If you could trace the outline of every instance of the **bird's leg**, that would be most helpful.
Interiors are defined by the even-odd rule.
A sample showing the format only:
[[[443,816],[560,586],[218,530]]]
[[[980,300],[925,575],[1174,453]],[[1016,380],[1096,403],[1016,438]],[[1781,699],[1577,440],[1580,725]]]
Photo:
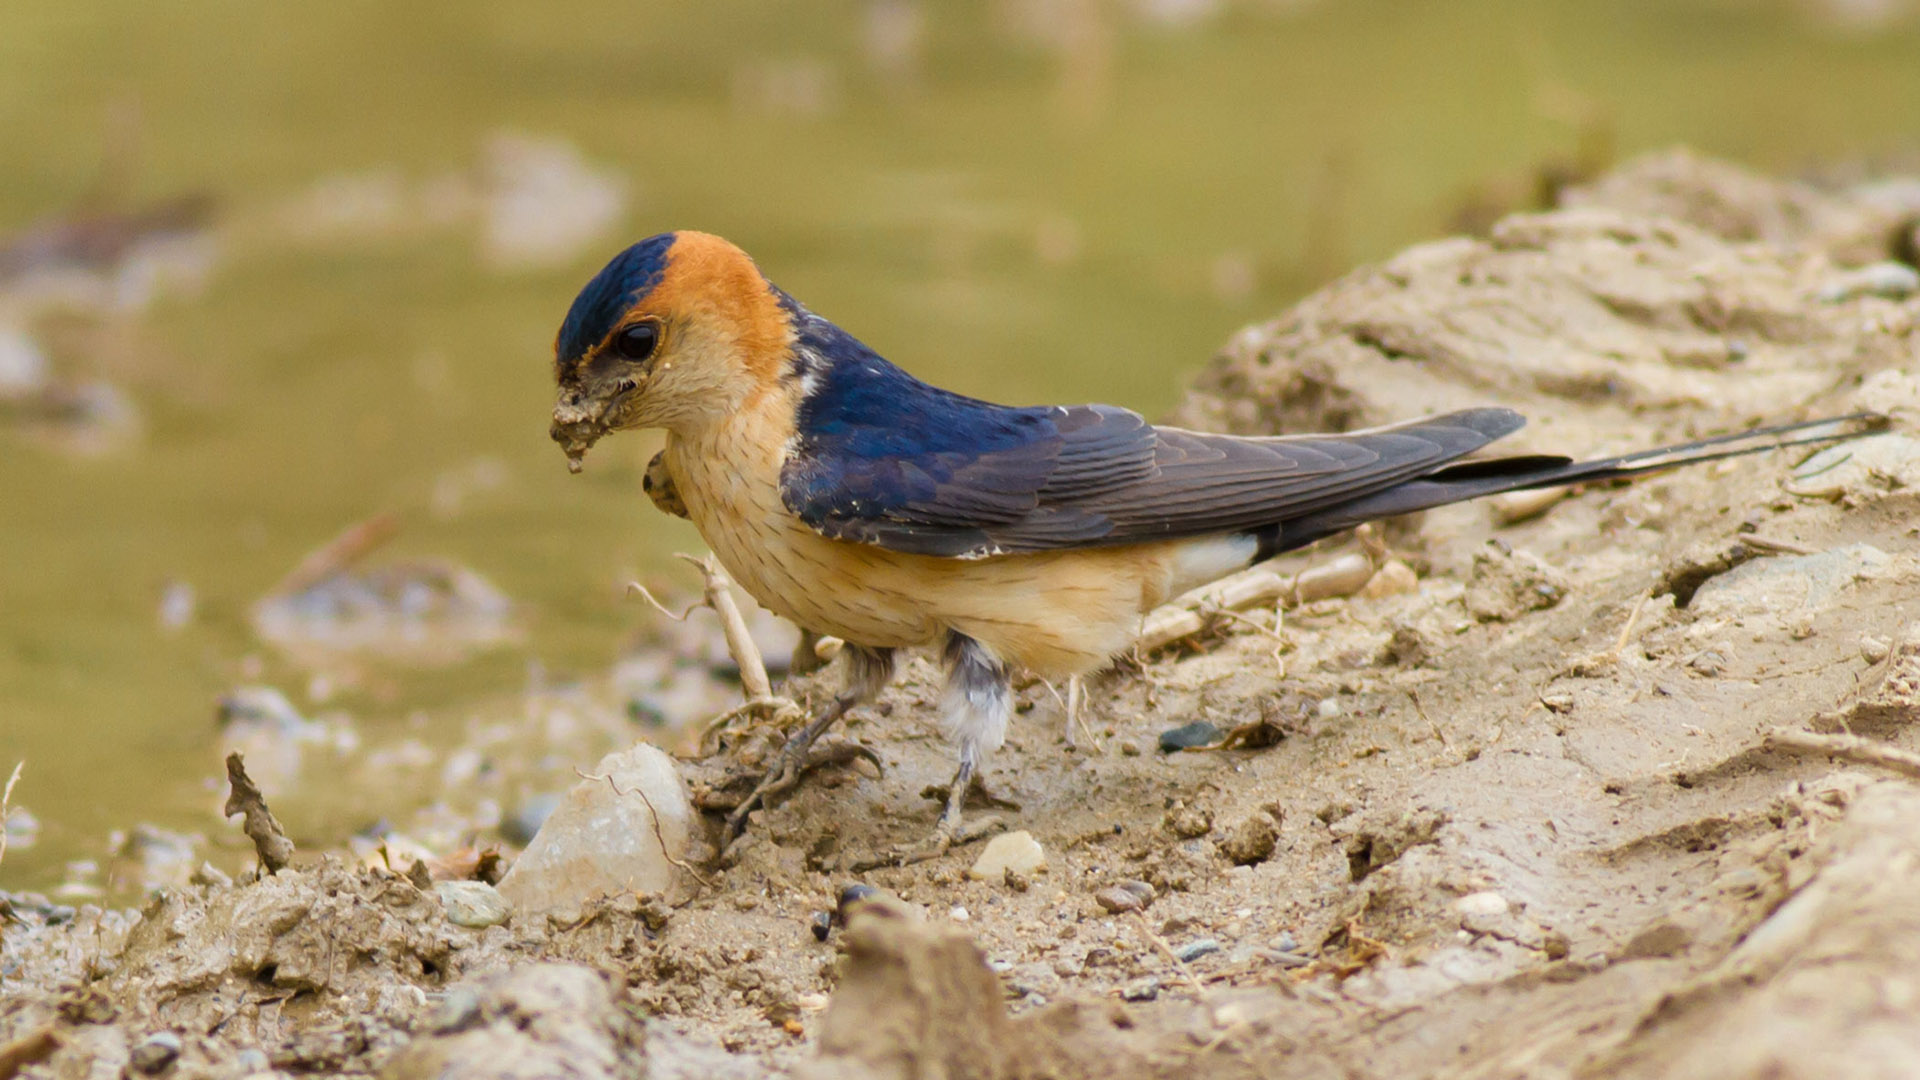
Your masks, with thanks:
[[[1012,693],[1007,669],[986,646],[958,632],[950,632],[945,650],[948,673],[943,699],[944,727],[949,738],[957,744],[959,764],[933,835],[923,842],[899,848],[876,858],[855,861],[851,868],[857,871],[884,865],[906,866],[942,856],[956,844],[969,842],[1000,830],[999,822],[989,819],[969,828],[961,823],[964,803],[984,757],[1002,745],[1012,709]]]
[[[1002,745],[1012,709],[1010,677],[1004,664],[984,644],[962,634],[950,631],[944,654],[948,669],[943,701],[943,716],[946,733],[958,748],[959,764],[936,830],[936,839],[944,838],[948,843],[959,833],[963,803],[983,758]]]
[[[848,666],[846,686],[838,696],[789,738],[758,785],[729,815],[726,829],[729,840],[736,838],[744,831],[747,818],[752,811],[797,784],[802,766],[813,743],[851,709],[875,697],[893,676],[895,656],[893,649],[875,649],[851,644],[844,650]]]

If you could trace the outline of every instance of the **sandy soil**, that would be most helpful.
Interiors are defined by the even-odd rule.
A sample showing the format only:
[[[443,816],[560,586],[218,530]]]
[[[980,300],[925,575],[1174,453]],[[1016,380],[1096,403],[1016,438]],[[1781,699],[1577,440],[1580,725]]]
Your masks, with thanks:
[[[1596,454],[1747,425],[1869,408],[1894,416],[1890,432],[1826,453],[1780,452],[1582,492],[1508,525],[1487,505],[1449,508],[1387,530],[1390,553],[1418,574],[1382,573],[1364,594],[1231,618],[1093,684],[1088,730],[1068,746],[1061,705],[1037,684],[986,779],[999,802],[976,809],[1038,839],[1046,868],[972,880],[979,844],[924,865],[853,875],[841,865],[931,828],[950,760],[933,722],[935,686],[923,660],[849,730],[882,760],[828,766],[770,811],[682,906],[631,894],[477,931],[449,923],[440,901],[401,875],[307,852],[277,876],[167,888],[137,911],[59,911],[13,896],[0,927],[0,1076],[239,1075],[996,1077],[1053,1076],[1909,1076],[1920,1070],[1920,793],[1896,771],[1800,750],[1769,732],[1854,733],[1876,746],[1915,747],[1920,695],[1920,314],[1910,272],[1920,181],[1818,191],[1676,154],[1635,161],[1546,214],[1506,218],[1485,238],[1440,240],[1349,276],[1232,341],[1180,410],[1181,422],[1248,431],[1358,426],[1439,408],[1505,402],[1534,417],[1518,448]],[[1195,720],[1259,735],[1242,749],[1160,753],[1159,734]],[[814,921],[854,881],[881,889],[820,941]],[[816,699],[831,689],[832,671],[796,683]],[[726,752],[750,759],[768,739],[748,734]],[[1289,572],[1336,557],[1322,550],[1283,564]]]

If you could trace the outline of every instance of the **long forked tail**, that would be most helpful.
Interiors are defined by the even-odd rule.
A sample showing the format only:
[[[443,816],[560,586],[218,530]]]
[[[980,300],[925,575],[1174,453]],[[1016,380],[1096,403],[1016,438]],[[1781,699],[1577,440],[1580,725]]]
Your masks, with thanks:
[[[1577,462],[1563,456],[1531,455],[1472,461],[1448,466],[1421,478],[1275,526],[1271,534],[1262,533],[1259,559],[1297,548],[1365,522],[1500,493],[1631,477],[1679,467],[1799,445],[1845,440],[1884,429],[1889,418],[1877,413],[1857,414],[1757,429],[1623,455]]]

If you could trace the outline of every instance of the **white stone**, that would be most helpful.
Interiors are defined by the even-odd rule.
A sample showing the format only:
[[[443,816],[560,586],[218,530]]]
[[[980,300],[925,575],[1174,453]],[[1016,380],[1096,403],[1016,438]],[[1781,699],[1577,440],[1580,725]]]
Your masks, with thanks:
[[[593,770],[596,779],[584,779],[569,790],[501,882],[498,890],[519,910],[536,912],[578,907],[593,898],[627,892],[672,894],[687,885],[673,860],[685,858],[696,815],[686,786],[669,754],[643,743],[605,756]]]
[[[435,890],[443,905],[449,920],[458,926],[479,929],[502,924],[511,916],[512,906],[492,885],[478,881],[442,881],[435,884]]]
[[[1003,881],[1007,869],[1023,875],[1031,875],[1046,868],[1046,856],[1041,846],[1025,829],[995,836],[987,845],[968,873],[969,878],[981,881]]]
[[[1463,916],[1479,916],[1486,917],[1504,915],[1509,911],[1510,904],[1499,892],[1489,891],[1481,891],[1462,896],[1453,903],[1454,910]]]

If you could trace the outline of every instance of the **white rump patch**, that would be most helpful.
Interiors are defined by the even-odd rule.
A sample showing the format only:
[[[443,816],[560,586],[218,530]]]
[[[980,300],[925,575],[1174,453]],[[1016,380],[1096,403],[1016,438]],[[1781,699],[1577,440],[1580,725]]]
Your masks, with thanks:
[[[1252,535],[1242,534],[1198,538],[1182,542],[1176,551],[1170,571],[1169,596],[1176,596],[1205,585],[1246,567],[1258,551],[1258,540]]]

